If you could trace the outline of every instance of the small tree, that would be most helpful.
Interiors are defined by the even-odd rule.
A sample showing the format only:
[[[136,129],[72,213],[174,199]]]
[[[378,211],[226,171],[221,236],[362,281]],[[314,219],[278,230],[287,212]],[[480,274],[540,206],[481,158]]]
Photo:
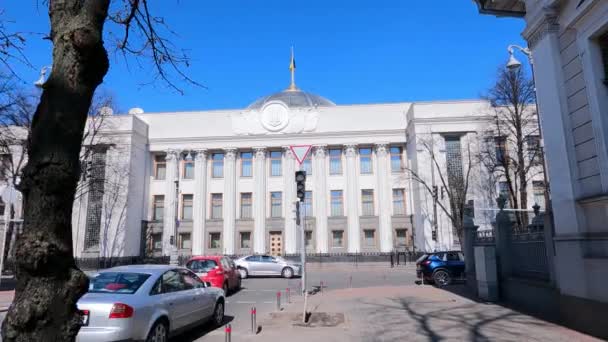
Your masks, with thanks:
[[[467,140],[464,146],[454,156],[449,158],[437,153],[436,146],[440,146],[443,142],[437,140],[437,138],[430,137],[416,139],[416,144],[421,147],[425,154],[424,159],[428,155],[431,165],[430,170],[416,170],[409,165],[405,167],[406,174],[432,196],[433,204],[433,227],[436,232],[438,225],[437,211],[440,210],[449,220],[458,237],[459,243],[463,243],[465,209],[467,209],[467,199],[470,189],[470,181],[471,173],[476,164],[473,157],[473,150],[471,146],[471,142]],[[452,138],[461,141],[460,136]],[[446,154],[453,152],[446,150]]]
[[[540,147],[540,134],[536,111],[533,105],[535,98],[534,83],[521,69],[515,70],[508,70],[501,66],[498,72],[496,84],[489,91],[486,97],[494,109],[493,122],[480,153],[481,162],[491,175],[490,182],[503,182],[506,186],[508,202],[512,209],[528,209],[528,188],[532,179],[542,173],[543,156]],[[528,223],[526,210],[519,210],[515,215],[518,226],[522,227]],[[497,183],[489,185],[496,188]]]

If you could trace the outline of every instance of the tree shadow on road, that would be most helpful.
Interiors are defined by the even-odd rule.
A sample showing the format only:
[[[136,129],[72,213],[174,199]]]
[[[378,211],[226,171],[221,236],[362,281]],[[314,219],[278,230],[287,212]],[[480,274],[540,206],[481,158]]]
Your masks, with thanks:
[[[373,308],[368,317],[368,322],[381,322],[370,333],[374,341],[396,341],[403,340],[404,336],[408,336],[408,340],[437,342],[449,340],[484,342],[495,341],[524,341],[536,339],[530,335],[531,329],[546,328],[549,324],[499,306],[489,306],[478,303],[458,303],[454,300],[438,300],[410,297],[399,297],[370,303],[360,299],[360,303]]]
[[[234,317],[226,315],[225,314],[223,324],[219,327],[215,326],[213,323],[209,322],[202,324],[180,334],[169,340],[172,342],[191,342],[196,341],[214,331],[219,330],[223,335],[224,326],[228,324],[234,320]]]

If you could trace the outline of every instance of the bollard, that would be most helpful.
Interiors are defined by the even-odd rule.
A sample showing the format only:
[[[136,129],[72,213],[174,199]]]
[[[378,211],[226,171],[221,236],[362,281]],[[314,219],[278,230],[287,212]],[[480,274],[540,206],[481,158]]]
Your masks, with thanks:
[[[320,283],[320,292],[323,293],[323,288],[324,284],[322,280]]]
[[[231,342],[231,324],[228,324],[225,328],[225,342]]]
[[[281,293],[279,290],[276,295],[277,299],[277,311],[280,311],[281,309],[281,303],[280,305],[281,297]]]
[[[287,288],[286,291],[287,303],[291,303],[290,294],[290,288]]]
[[[257,308],[253,307],[251,309],[251,332],[255,335],[257,331],[256,320],[256,309]]]
[[[349,276],[349,288],[352,288],[352,276]]]

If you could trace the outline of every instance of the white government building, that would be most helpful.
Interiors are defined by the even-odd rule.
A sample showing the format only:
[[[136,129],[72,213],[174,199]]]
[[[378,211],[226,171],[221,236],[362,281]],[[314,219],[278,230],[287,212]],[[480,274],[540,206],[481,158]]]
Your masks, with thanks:
[[[152,255],[169,255],[177,247],[180,254],[236,254],[257,253],[298,254],[301,239],[295,220],[296,191],[294,173],[300,168],[289,147],[293,145],[312,145],[311,152],[301,167],[307,172],[306,197],[302,210],[305,215],[306,245],[308,253],[348,253],[389,252],[397,249],[435,250],[460,248],[455,232],[446,217],[440,211],[436,226],[433,222],[431,194],[408,176],[407,167],[414,169],[431,184],[440,185],[438,173],[428,154],[416,141],[422,136],[433,137],[435,153],[445,160],[440,164],[461,165],[465,159],[465,144],[478,140],[478,135],[491,120],[492,110],[485,101],[467,101],[338,105],[327,99],[298,89],[293,81],[288,89],[260,98],[244,109],[183,112],[145,113],[139,107],[122,116],[106,111],[95,142],[88,142],[92,147],[87,182],[74,204],[73,222],[74,252],[80,257]],[[495,207],[491,197],[475,195],[481,187],[472,187],[468,196],[479,207]]]

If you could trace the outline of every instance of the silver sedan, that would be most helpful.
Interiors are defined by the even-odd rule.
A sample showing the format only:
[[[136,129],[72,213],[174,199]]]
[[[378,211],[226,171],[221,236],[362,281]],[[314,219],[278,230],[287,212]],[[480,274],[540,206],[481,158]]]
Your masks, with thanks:
[[[85,342],[135,340],[150,341],[167,341],[171,335],[209,320],[218,326],[223,324],[225,299],[223,290],[215,288],[203,282],[188,269],[166,265],[133,265],[112,268],[103,271],[91,279],[88,292],[78,301],[77,305],[82,315],[82,326],[77,336],[77,341]]]
[[[290,278],[294,276],[301,276],[301,265],[298,263],[291,262],[279,257],[264,255],[250,255],[237,259],[235,262],[242,278],[246,278],[249,276],[281,276],[285,278]]]

